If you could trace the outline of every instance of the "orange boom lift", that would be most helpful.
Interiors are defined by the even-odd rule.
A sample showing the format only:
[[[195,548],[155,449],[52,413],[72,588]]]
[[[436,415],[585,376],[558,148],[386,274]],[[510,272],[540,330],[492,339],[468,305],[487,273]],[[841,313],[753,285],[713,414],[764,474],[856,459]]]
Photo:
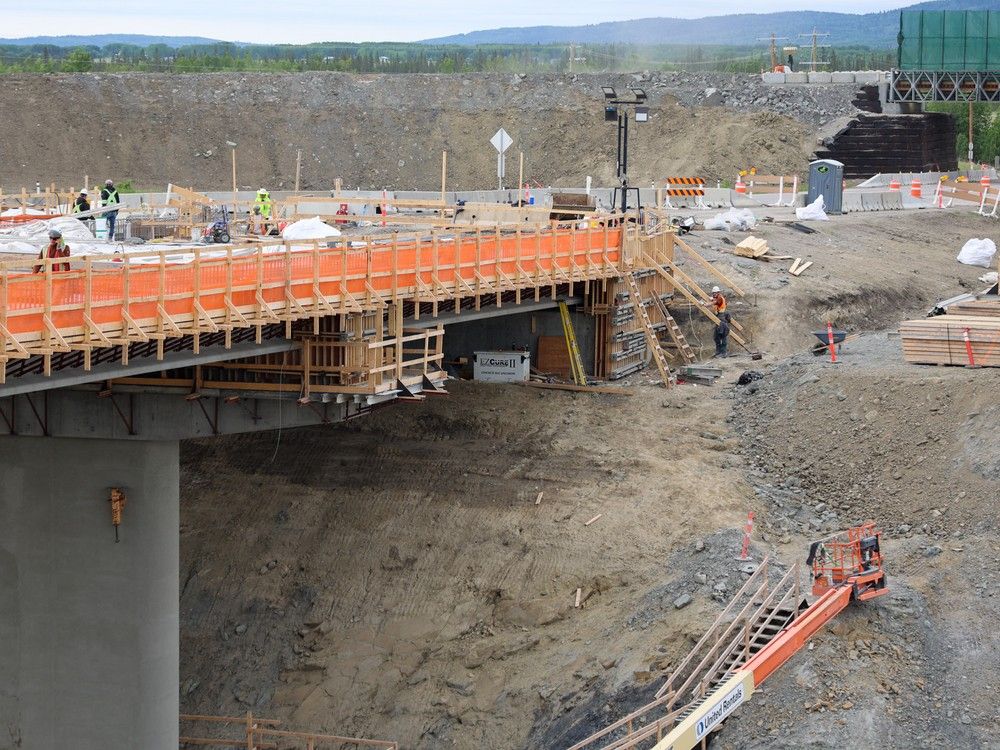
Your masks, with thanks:
[[[811,544],[806,563],[812,571],[812,593],[819,598],[811,605],[789,626],[747,663],[744,668],[753,673],[755,687],[759,685],[803,646],[809,638],[844,609],[852,601],[866,601],[889,593],[881,552],[881,531],[877,529],[873,521],[859,525]]]

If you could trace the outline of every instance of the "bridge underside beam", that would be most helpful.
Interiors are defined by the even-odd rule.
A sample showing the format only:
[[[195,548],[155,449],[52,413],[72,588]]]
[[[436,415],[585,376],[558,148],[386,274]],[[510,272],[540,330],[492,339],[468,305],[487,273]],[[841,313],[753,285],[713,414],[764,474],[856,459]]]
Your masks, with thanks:
[[[349,397],[339,402],[333,398],[300,403],[295,394],[249,392],[238,395],[209,389],[195,396],[183,388],[158,389],[117,386],[109,393],[94,386],[0,398],[0,442],[5,435],[22,436],[117,439],[127,441],[173,440],[256,431],[264,431],[339,422],[362,414],[398,395]],[[2,464],[9,463],[5,454]]]

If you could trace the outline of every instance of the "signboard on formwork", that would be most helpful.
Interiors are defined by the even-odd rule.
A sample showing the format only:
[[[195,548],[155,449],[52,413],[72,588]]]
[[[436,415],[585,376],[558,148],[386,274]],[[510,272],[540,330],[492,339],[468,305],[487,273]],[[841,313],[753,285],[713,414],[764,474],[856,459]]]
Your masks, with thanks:
[[[740,670],[716,689],[709,700],[700,706],[682,721],[652,749],[655,750],[691,750],[695,747],[729,715],[750,698],[754,690],[754,677],[752,671]]]
[[[489,382],[523,382],[529,380],[530,370],[530,353],[523,351],[495,351],[491,352],[474,352],[474,380]]]

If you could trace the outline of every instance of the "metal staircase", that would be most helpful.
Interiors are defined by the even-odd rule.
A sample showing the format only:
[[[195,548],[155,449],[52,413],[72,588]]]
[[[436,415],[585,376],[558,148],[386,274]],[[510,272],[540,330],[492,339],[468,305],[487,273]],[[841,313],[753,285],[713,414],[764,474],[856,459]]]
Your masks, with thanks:
[[[773,585],[768,580],[769,564],[766,558],[733,597],[704,635],[667,678],[651,702],[568,748],[574,750],[649,750],[677,724],[715,696],[734,672],[742,667],[793,622],[807,606],[799,593],[798,566],[794,565]]]

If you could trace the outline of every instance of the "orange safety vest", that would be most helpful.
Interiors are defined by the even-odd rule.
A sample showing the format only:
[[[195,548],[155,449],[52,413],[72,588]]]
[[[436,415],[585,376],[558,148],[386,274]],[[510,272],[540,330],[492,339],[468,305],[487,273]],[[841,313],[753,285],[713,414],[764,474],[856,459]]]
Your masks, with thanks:
[[[721,293],[713,296],[713,301],[715,313],[718,314],[726,312],[727,308],[727,303],[725,298]]]

